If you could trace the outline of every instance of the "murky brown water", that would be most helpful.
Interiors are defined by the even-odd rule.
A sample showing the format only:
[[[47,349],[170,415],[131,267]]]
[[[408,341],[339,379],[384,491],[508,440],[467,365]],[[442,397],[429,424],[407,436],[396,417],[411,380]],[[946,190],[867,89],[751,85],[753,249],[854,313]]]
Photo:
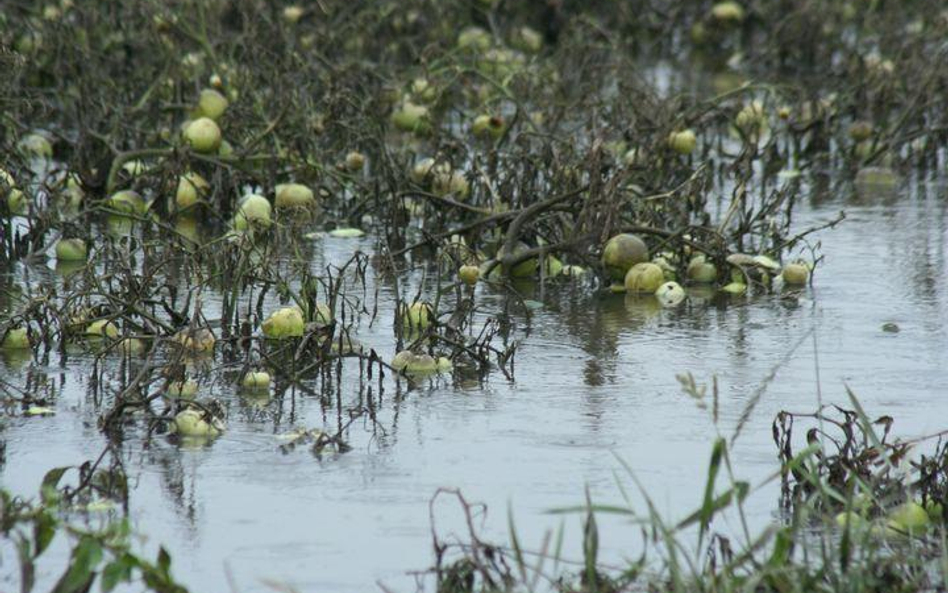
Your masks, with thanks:
[[[228,432],[209,446],[188,449],[159,438],[144,449],[139,428],[131,428],[121,448],[132,486],[130,515],[150,551],[162,542],[173,554],[175,575],[195,591],[224,591],[226,574],[241,592],[268,590],[261,578],[287,582],[302,591],[368,591],[379,581],[402,592],[414,587],[407,570],[425,568],[431,560],[428,501],[438,487],[460,487],[469,500],[486,502],[492,510],[484,523],[487,535],[504,539],[509,506],[526,545],[538,545],[543,532],[565,521],[567,554],[576,557],[580,518],[549,516],[547,510],[581,503],[586,484],[596,500],[618,502],[619,456],[635,470],[661,511],[678,518],[698,505],[715,428],[708,414],[682,393],[675,374],[690,372],[703,383],[718,375],[721,390],[719,431],[729,436],[753,391],[802,336],[814,332],[779,369],[736,445],[737,473],[755,482],[778,468],[769,425],[777,410],[810,411],[816,407],[818,385],[825,402],[847,403],[844,384],[856,391],[868,413],[894,415],[897,433],[908,437],[946,428],[948,370],[948,189],[943,181],[906,177],[897,198],[857,198],[844,182],[799,208],[795,225],[800,229],[830,219],[845,208],[848,220],[818,235],[826,260],[818,269],[812,290],[746,299],[694,298],[680,310],[663,310],[648,301],[595,295],[583,284],[554,284],[528,296],[545,303],[528,321],[520,315],[515,336],[523,339],[513,383],[494,372],[485,382],[439,379],[410,390],[389,380],[381,397],[375,392],[378,423],[358,419],[345,434],[354,450],[318,461],[303,449],[281,455],[275,435],[297,426],[333,429],[342,421],[332,403],[299,393],[250,402],[212,370],[202,377],[202,396],[217,396],[229,404]],[[0,480],[16,493],[33,496],[45,471],[97,457],[106,443],[94,424],[100,410],[90,398],[91,355],[79,355],[62,368],[55,359],[45,369],[7,358],[2,363],[5,380],[19,385],[38,372],[59,386],[55,417],[4,419],[7,458]],[[600,518],[605,560],[633,555],[639,533],[617,518]],[[387,357],[394,355],[388,287],[383,286],[380,318],[373,327],[359,326],[357,337]],[[373,241],[324,239],[314,240],[313,272],[346,259],[355,247],[371,251]],[[774,519],[778,489],[770,487],[753,495],[748,506],[755,529]],[[355,364],[348,365],[341,390],[343,409],[359,398]],[[20,267],[14,281],[60,281],[49,269]],[[456,509],[445,503],[437,515],[444,530],[459,526]],[[502,297],[481,286],[477,293],[487,310]],[[0,583],[15,583],[14,564],[3,562]],[[111,360],[104,371],[108,381],[119,381],[119,360]],[[55,547],[46,561],[47,579],[58,575]],[[885,322],[898,323],[899,333],[882,332]]]

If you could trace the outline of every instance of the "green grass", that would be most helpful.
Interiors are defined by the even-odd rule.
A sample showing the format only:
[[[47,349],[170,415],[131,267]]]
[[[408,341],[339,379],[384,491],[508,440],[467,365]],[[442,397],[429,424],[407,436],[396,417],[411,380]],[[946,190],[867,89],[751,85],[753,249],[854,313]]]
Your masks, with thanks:
[[[430,571],[440,593],[465,593],[501,591],[576,591],[608,593],[626,591],[825,593],[910,592],[944,590],[948,568],[944,515],[936,504],[945,501],[948,449],[938,435],[909,441],[888,441],[892,418],[870,419],[854,395],[847,390],[853,408],[827,407],[807,416],[781,412],[774,423],[774,438],[779,450],[780,468],[758,485],[735,478],[727,439],[719,435],[712,444],[703,493],[697,507],[674,518],[663,517],[631,467],[619,458],[624,477],[619,483],[621,504],[594,503],[587,492],[584,504],[554,511],[558,514],[579,514],[583,517],[582,558],[568,563],[562,556],[562,527],[555,540],[548,536],[539,550],[527,552],[520,542],[512,515],[509,519],[510,542],[503,546],[480,541],[471,522],[468,542],[451,544],[436,539],[436,564]],[[643,534],[644,548],[640,557],[622,566],[605,566],[599,559],[600,542],[597,516],[619,516]],[[780,520],[752,534],[745,507],[748,498],[773,482],[780,482]],[[926,525],[912,529],[898,522],[899,507],[913,500],[930,508]],[[739,535],[726,536],[715,528],[724,513],[738,520]],[[686,391],[703,406],[706,389],[687,376],[681,378]],[[809,425],[801,449],[794,449],[794,423]],[[908,450],[927,445],[931,451],[908,463]],[[471,507],[459,492],[452,493],[470,517]],[[626,485],[635,489],[641,502],[636,504]],[[837,517],[845,512],[854,519],[841,523]]]

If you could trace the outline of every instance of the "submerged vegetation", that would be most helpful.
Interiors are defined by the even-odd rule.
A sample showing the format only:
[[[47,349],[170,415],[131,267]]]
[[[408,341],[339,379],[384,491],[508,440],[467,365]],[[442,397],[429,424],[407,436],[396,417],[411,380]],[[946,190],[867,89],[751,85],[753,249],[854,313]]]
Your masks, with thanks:
[[[828,170],[844,171],[847,192],[893,194],[905,171],[945,168],[948,12],[935,0],[676,2],[425,0],[288,4],[257,0],[61,1],[7,5],[0,17],[0,351],[10,366],[30,365],[24,380],[0,378],[0,399],[10,417],[56,414],[57,389],[48,369],[81,355],[93,358],[90,386],[99,429],[112,446],[131,434],[203,446],[226,434],[231,399],[210,396],[212,383],[241,398],[312,395],[337,416],[335,431],[294,427],[274,453],[306,446],[317,456],[347,452],[346,429],[358,419],[374,424],[383,390],[440,381],[482,380],[492,372],[515,380],[520,316],[530,318],[534,286],[572,282],[590,294],[672,308],[705,299],[720,305],[779,292],[791,299],[818,280],[822,255],[817,233],[844,220],[843,213],[818,226],[801,228],[792,219],[798,203],[829,184]],[[723,494],[715,489],[721,468],[732,474],[725,440],[715,442],[706,495],[698,512],[674,525],[654,513],[587,504],[585,559],[574,580],[544,566],[559,555],[545,546],[531,563],[514,536],[509,549],[489,545],[476,538],[456,549],[436,539],[436,588],[447,592],[553,588],[563,590],[932,590],[944,587],[945,447],[906,467],[907,442],[887,442],[891,418],[869,423],[853,398],[855,410],[822,408],[811,418],[783,413],[773,426],[781,458],[782,522],[739,545],[709,529],[715,514],[737,510],[753,487],[733,478]],[[71,514],[104,503],[127,506],[128,490],[115,451],[113,469],[82,465],[77,486],[60,488],[61,469],[50,473],[35,504],[2,493],[3,537],[18,549],[22,591],[32,590],[34,563],[57,531],[69,539],[73,555],[55,591],[84,591],[99,576],[103,591],[134,578],[154,591],[180,591],[164,549],[153,563],[130,551],[127,518],[96,528],[73,523]],[[660,572],[644,560],[616,571],[599,566],[595,515],[615,511],[641,521],[644,539],[662,549]],[[315,264],[319,242],[350,239],[354,247],[345,260]],[[361,343],[358,331],[378,325],[391,329],[385,345]],[[794,442],[794,425],[815,421],[804,449]],[[358,404],[342,404],[342,389],[359,393]]]

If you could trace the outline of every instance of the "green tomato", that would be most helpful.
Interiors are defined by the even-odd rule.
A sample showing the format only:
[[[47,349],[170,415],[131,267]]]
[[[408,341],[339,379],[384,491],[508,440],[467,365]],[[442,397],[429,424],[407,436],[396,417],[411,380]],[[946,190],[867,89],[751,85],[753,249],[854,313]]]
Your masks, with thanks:
[[[122,190],[113,194],[108,200],[108,206],[114,210],[127,214],[140,215],[144,214],[148,210],[149,205],[139,193],[133,190]]]
[[[113,321],[106,319],[101,319],[93,322],[86,327],[85,332],[85,336],[92,338],[105,338],[114,339],[119,336],[119,329]]]
[[[867,524],[865,518],[855,511],[845,511],[835,515],[835,522],[839,528],[843,529],[850,528],[856,529]]]
[[[474,51],[485,51],[491,47],[492,43],[492,38],[489,32],[480,27],[475,26],[471,26],[462,30],[459,34],[457,40],[458,49]]]
[[[412,168],[409,174],[409,178],[415,183],[423,186],[429,181],[436,164],[435,159],[428,157],[430,158],[425,158],[415,164]]]
[[[391,120],[396,129],[406,132],[410,132],[418,134],[426,134],[430,129],[430,113],[427,107],[413,103],[410,101],[404,101],[392,114]]]
[[[926,511],[933,522],[942,523],[945,517],[942,503],[936,501],[930,498],[926,503],[925,506]]]
[[[649,261],[649,250],[644,241],[636,235],[630,234],[619,234],[609,239],[604,247],[601,260],[606,271],[613,280],[623,280],[629,270],[635,265]]]
[[[40,134],[32,133],[25,136],[19,141],[18,146],[22,151],[32,156],[47,159],[52,158],[53,154],[53,150],[52,145],[46,137]]]
[[[274,312],[262,323],[262,330],[265,337],[272,339],[280,339],[300,337],[304,334],[305,324],[302,312],[298,307],[285,307]]]
[[[23,327],[18,327],[14,328],[9,328],[0,343],[0,348],[7,350],[21,350],[30,348],[30,342],[27,328]]]
[[[198,204],[199,200],[206,196],[210,188],[209,183],[200,175],[194,172],[187,172],[179,177],[175,198],[175,204],[178,209],[183,210],[191,208]]]
[[[55,246],[55,251],[57,259],[61,261],[82,261],[86,259],[87,255],[87,247],[85,241],[79,238],[72,238],[68,239],[60,239]]]
[[[531,278],[535,276],[539,267],[539,263],[538,258],[534,257],[523,261],[515,265],[511,268],[509,273],[512,278]],[[516,256],[530,249],[525,243],[518,243],[514,250],[513,255]],[[506,256],[502,248],[496,255],[498,260],[502,259]],[[491,275],[495,273],[499,275],[502,271],[501,266],[497,265]]]
[[[175,334],[172,339],[183,348],[188,351],[195,354],[208,354],[212,352],[216,343],[216,338],[211,330],[207,328],[196,328],[198,329],[185,328]]]
[[[809,276],[809,270],[806,265],[798,263],[794,263],[786,265],[781,274],[782,277],[785,283],[789,285],[799,286],[804,285],[807,283]]]
[[[556,257],[552,255],[546,255],[543,259],[543,271],[544,275],[547,279],[554,278],[561,274],[564,268],[563,263]]]
[[[201,117],[190,122],[184,130],[184,139],[195,152],[202,153],[215,153],[221,145],[222,139],[222,133],[217,123],[212,119],[208,117]]]
[[[696,135],[692,130],[688,129],[683,131],[673,132],[669,135],[668,142],[669,146],[676,152],[683,155],[691,154],[695,150],[697,143]]]
[[[271,381],[271,377],[267,372],[259,371],[247,372],[243,377],[241,381],[241,386],[245,389],[253,391],[260,390],[266,390],[269,388]]]
[[[237,230],[244,230],[252,226],[266,228],[270,226],[272,209],[268,200],[262,196],[255,194],[249,194],[242,200],[235,216],[234,225]]]
[[[5,198],[10,214],[21,215],[26,213],[28,209],[28,201],[24,193],[16,187],[16,183],[12,175],[4,169],[0,168],[0,198]]]
[[[146,345],[144,341],[138,338],[130,338],[132,337],[123,339],[119,342],[118,347],[122,353],[130,356],[143,354],[146,350]]]
[[[365,164],[365,157],[360,151],[350,151],[345,158],[345,167],[348,171],[355,172],[362,170]]]
[[[432,181],[432,191],[441,196],[450,196],[459,200],[464,200],[470,195],[470,186],[468,181],[464,174],[459,171],[443,170],[441,171],[436,171]]]
[[[212,89],[204,89],[200,92],[197,110],[200,115],[215,121],[221,117],[229,106],[229,102],[226,97],[216,90]]]
[[[423,330],[429,327],[434,318],[434,314],[431,305],[425,302],[416,302],[407,307],[402,306],[401,319],[404,328],[410,331],[418,331]]]
[[[654,293],[656,297],[663,307],[674,307],[682,303],[685,299],[686,295],[684,289],[676,282],[672,281],[668,281],[659,286]]]
[[[711,14],[712,18],[719,23],[728,25],[740,23],[745,17],[745,13],[743,8],[739,3],[732,1],[724,1],[716,4],[712,7]]]
[[[435,358],[427,354],[417,354],[408,350],[404,350],[396,354],[390,365],[395,369],[404,372],[409,375],[416,376],[430,375],[436,373],[445,372],[451,370],[452,366],[451,361],[444,357]]]
[[[289,183],[285,184],[278,184],[275,188],[275,205],[278,209],[285,208],[310,208],[316,205],[316,201],[314,191],[306,185],[295,183]]]
[[[167,395],[171,398],[176,398],[193,399],[197,394],[198,390],[198,386],[197,382],[191,379],[180,381],[176,381],[169,384],[167,390]]]
[[[496,140],[503,136],[506,130],[506,126],[503,118],[499,116],[494,116],[486,114],[476,116],[472,123],[471,129],[474,136],[481,138],[490,138]]]
[[[714,283],[717,279],[717,270],[713,263],[707,261],[703,255],[693,257],[687,268],[686,273],[689,280],[698,283]]]
[[[511,39],[511,45],[515,48],[526,53],[539,53],[543,47],[543,36],[537,30],[524,26],[515,30]]]
[[[624,285],[627,291],[631,293],[653,293],[665,282],[663,270],[658,266],[650,262],[648,263],[639,263],[632,266],[627,273],[624,280]]]
[[[320,302],[315,302],[315,313],[311,316],[314,323],[318,326],[325,326],[330,325],[333,321],[333,312],[327,304]]]
[[[476,285],[480,275],[480,270],[478,266],[472,265],[462,265],[459,269],[458,274],[460,279],[466,284],[470,286]]]
[[[213,418],[209,420],[205,418],[204,412],[190,408],[180,411],[175,417],[174,422],[175,431],[180,435],[186,437],[215,437],[220,435],[224,429],[224,425],[220,420]]]
[[[888,516],[887,526],[894,529],[899,532],[911,534],[924,532],[930,526],[930,519],[928,513],[924,507],[918,503],[913,501],[909,501],[898,506],[891,510]]]

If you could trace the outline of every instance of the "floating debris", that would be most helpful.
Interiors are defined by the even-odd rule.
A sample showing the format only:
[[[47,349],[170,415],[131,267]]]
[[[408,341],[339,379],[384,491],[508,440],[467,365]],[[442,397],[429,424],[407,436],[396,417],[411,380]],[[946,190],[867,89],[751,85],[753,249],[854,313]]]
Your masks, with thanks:
[[[359,238],[365,236],[365,232],[357,228],[337,228],[328,232],[328,235],[333,238]]]

